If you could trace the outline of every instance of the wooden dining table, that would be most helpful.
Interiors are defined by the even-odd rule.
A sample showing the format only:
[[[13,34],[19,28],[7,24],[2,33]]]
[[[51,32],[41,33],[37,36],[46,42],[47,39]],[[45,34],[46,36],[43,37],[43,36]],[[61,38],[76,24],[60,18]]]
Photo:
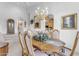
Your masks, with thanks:
[[[51,44],[44,42],[33,39],[32,42],[33,46],[44,52],[48,52],[55,53],[59,53],[61,49],[62,50],[64,48],[65,44],[63,44],[63,45],[58,47],[52,44]]]

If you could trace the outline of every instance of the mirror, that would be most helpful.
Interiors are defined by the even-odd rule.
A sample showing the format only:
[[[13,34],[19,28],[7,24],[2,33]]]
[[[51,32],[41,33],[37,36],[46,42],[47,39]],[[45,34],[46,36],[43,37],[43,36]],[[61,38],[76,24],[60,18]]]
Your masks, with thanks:
[[[7,34],[14,34],[14,20],[12,19],[8,19],[7,22]]]

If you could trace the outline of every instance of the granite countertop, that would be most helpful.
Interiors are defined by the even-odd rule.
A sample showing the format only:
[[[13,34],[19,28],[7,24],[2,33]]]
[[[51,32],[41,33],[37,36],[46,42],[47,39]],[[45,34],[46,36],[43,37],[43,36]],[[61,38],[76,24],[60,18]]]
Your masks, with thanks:
[[[63,41],[59,40],[52,39],[50,40],[43,41],[46,43],[51,44],[58,47],[64,46],[65,44]]]

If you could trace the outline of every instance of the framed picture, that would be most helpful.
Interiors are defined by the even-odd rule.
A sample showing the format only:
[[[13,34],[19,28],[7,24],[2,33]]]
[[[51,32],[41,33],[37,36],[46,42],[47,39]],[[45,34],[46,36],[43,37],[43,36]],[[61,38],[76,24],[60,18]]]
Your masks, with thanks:
[[[62,17],[62,29],[77,29],[77,14],[75,14],[77,13],[65,16]]]

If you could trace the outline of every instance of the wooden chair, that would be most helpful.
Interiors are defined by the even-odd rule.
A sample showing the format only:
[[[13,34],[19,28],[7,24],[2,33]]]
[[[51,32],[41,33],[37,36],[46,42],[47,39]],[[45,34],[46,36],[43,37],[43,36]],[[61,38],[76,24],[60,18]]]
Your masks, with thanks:
[[[30,31],[27,32],[28,33],[22,34],[21,32],[19,32],[19,42],[20,42],[20,45],[22,49],[22,54],[23,56],[34,56],[38,54],[38,52],[40,52],[41,55],[43,54],[43,55],[46,55],[47,56],[47,54],[44,53],[41,53],[40,51],[36,52],[34,50],[33,46],[32,46],[32,33]],[[24,35],[24,36],[23,36]],[[23,38],[24,37],[24,38]],[[37,54],[36,53],[37,53]]]
[[[56,53],[58,54],[56,55],[63,56],[73,56],[75,52],[76,47],[78,42],[79,37],[79,33],[78,31],[73,45],[72,49],[65,47],[64,48],[65,52]]]
[[[59,31],[60,30],[54,29],[52,33],[52,38],[58,40],[59,40]]]
[[[28,34],[25,34],[25,39],[29,52],[30,57],[31,56],[49,56],[47,54],[43,52],[38,50],[34,51],[34,49],[32,43],[32,37],[33,35],[31,31],[28,31]],[[38,54],[39,54],[40,55],[38,55]]]
[[[19,38],[19,42],[22,49],[22,55],[24,56],[28,56],[29,55],[29,51],[27,47],[27,45],[24,39],[24,35],[23,37],[24,34],[20,32],[18,34]]]

